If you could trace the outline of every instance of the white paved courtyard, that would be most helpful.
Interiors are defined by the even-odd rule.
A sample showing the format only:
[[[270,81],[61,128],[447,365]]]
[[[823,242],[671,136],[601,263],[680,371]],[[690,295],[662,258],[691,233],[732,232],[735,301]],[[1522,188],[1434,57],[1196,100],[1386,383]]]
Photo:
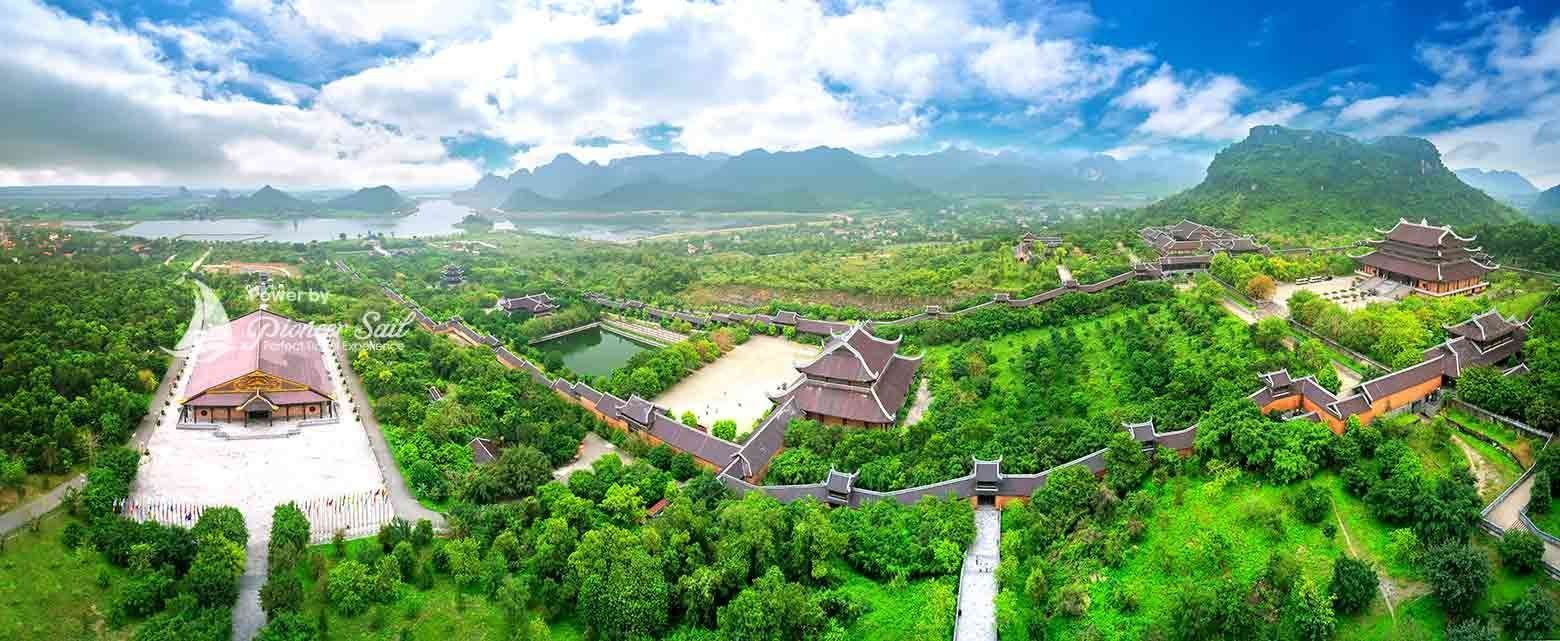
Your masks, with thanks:
[[[711,427],[716,420],[731,419],[736,422],[738,435],[747,433],[772,405],[767,395],[798,378],[794,365],[815,358],[819,351],[817,347],[796,343],[777,337],[755,335],[748,342],[738,346],[712,363],[703,367],[653,399],[656,404],[670,408],[676,417],[691,409],[698,417],[701,425]]]
[[[1352,289],[1357,276],[1341,276],[1318,282],[1301,285],[1290,282],[1279,283],[1276,289],[1273,301],[1279,304],[1284,313],[1288,313],[1287,300],[1295,293],[1302,290],[1310,291],[1337,303],[1346,310],[1351,311],[1363,308],[1368,304],[1374,302],[1393,302],[1392,299],[1374,295],[1363,291]]]
[[[178,430],[177,404],[169,408],[152,433],[130,499],[131,506],[178,504],[201,506],[230,505],[243,512],[252,540],[268,538],[272,509],[281,503],[375,492],[385,485],[363,427],[353,414],[353,402],[347,399],[341,374],[324,336],[317,337],[324,352],[332,389],[340,409],[339,422],[298,427],[300,434],[281,438],[253,439],[224,439],[212,430]],[[280,433],[294,426],[279,421],[272,427],[246,429],[240,425],[222,427],[231,434]],[[180,376],[172,396],[175,400],[185,396],[194,367],[189,365]],[[198,359],[205,336],[203,332],[190,361]]]

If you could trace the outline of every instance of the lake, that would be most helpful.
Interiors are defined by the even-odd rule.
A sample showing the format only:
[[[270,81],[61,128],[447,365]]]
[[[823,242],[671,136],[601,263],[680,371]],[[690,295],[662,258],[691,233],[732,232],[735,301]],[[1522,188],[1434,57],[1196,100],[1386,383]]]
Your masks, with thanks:
[[[654,347],[627,339],[615,333],[594,327],[589,329],[537,344],[537,348],[544,352],[558,354],[569,369],[581,375],[604,376],[624,365],[633,355]]]
[[[420,200],[417,212],[404,216],[333,218],[259,219],[246,218],[207,220],[172,219],[142,221],[115,233],[119,235],[149,238],[183,237],[190,240],[256,240],[286,242],[301,242],[338,240],[343,233],[348,238],[360,238],[370,233],[402,238],[453,235],[463,231],[455,225],[471,212],[471,208],[446,200]]]

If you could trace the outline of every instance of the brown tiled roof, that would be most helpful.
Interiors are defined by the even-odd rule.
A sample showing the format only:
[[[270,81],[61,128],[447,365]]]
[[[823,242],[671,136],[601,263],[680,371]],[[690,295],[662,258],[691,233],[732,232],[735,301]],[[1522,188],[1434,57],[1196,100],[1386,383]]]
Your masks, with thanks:
[[[882,405],[892,415],[897,415],[909,396],[911,383],[921,362],[920,358],[909,358],[896,355],[885,369],[883,374],[873,386]]]
[[[579,382],[575,386],[573,391],[575,395],[592,403],[598,403],[604,395],[587,384],[583,382]]]
[[[809,376],[856,382],[871,382],[883,375],[884,368],[894,356],[900,340],[888,341],[874,337],[862,324],[856,324],[844,333],[831,338],[821,354],[812,361],[797,367],[798,371]]]
[[[304,390],[298,391],[267,392],[263,393],[271,402],[277,405],[290,405],[326,402],[328,398],[313,391]]]
[[[473,462],[477,465],[482,465],[497,460],[501,451],[497,443],[488,439],[480,437],[475,437],[468,444],[473,456]]]
[[[1417,224],[1401,218],[1390,230],[1375,230],[1385,235],[1386,240],[1424,247],[1459,247],[1477,237],[1464,238],[1456,235],[1449,226],[1433,226],[1423,219]]]
[[[775,324],[788,325],[795,325],[799,315],[793,311],[780,311],[773,316],[773,321]]]
[[[1368,398],[1374,401],[1443,375],[1444,364],[1440,361],[1446,356],[1438,356],[1413,366],[1393,372],[1361,384],[1360,388]]]
[[[620,415],[641,425],[649,425],[654,408],[651,403],[635,394],[621,404],[618,409]]]
[[[829,336],[839,332],[849,329],[849,323],[817,320],[798,317],[795,327],[797,332],[807,334],[823,336]]]
[[[893,422],[894,418],[879,401],[877,396],[871,388],[850,386],[808,381],[803,381],[782,397],[794,399],[798,407],[807,413],[875,424],[888,424]]]
[[[1474,316],[1463,322],[1446,328],[1450,333],[1480,342],[1492,341],[1508,335],[1517,329],[1519,323],[1513,323],[1506,319],[1496,309],[1492,309],[1486,313]]]
[[[326,397],[330,397],[331,387],[324,360],[324,355],[315,339],[313,327],[261,308],[208,331],[202,350],[197,356],[188,386],[191,397],[198,396],[211,388],[254,372],[260,372],[303,385]]]
[[[1454,281],[1480,277],[1488,273],[1491,269],[1469,259],[1465,259],[1442,263],[1413,259],[1382,251],[1377,251],[1363,257],[1362,261],[1365,265],[1427,281]]]
[[[771,459],[783,449],[785,435],[791,421],[802,416],[793,400],[787,399],[772,410],[770,414],[745,440],[738,457],[743,469],[739,470],[740,476],[748,476],[765,467]]]
[[[549,312],[558,308],[551,301],[551,297],[544,293],[540,293],[511,298],[505,298],[499,301],[500,307],[507,311],[523,311],[535,314]]]
[[[739,445],[716,437],[706,432],[685,425],[663,414],[655,413],[650,426],[650,434],[672,448],[717,465],[725,465],[739,452]]]
[[[1276,371],[1264,374],[1259,376],[1269,388],[1281,388],[1289,386],[1292,381],[1289,372],[1285,369],[1281,369]]]

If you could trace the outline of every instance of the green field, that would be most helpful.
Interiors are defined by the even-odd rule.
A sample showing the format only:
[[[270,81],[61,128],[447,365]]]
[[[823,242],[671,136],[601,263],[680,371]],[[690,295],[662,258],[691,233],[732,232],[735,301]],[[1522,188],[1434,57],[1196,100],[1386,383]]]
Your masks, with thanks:
[[[1091,608],[1082,618],[1054,616],[1050,626],[1054,638],[1081,638],[1089,627],[1102,639],[1148,639],[1161,622],[1172,621],[1177,604],[1175,597],[1202,581],[1217,579],[1219,570],[1209,573],[1208,564],[1213,562],[1238,581],[1250,582],[1262,574],[1275,551],[1292,555],[1303,575],[1325,586],[1330,578],[1332,561],[1345,552],[1373,563],[1384,582],[1390,582],[1395,597],[1391,612],[1379,596],[1366,613],[1339,617],[1337,640],[1444,639],[1445,617],[1416,569],[1390,554],[1390,526],[1372,517],[1361,500],[1346,493],[1338,476],[1327,472],[1312,481],[1330,489],[1335,513],[1326,520],[1343,525],[1332,539],[1325,538],[1320,525],[1301,523],[1290,510],[1291,500],[1303,485],[1277,486],[1246,475],[1223,482],[1204,477],[1176,478],[1163,485],[1144,488],[1156,498],[1156,508],[1144,538],[1118,568],[1104,568],[1091,589]],[[1500,568],[1487,536],[1475,533],[1473,543],[1490,555],[1495,578],[1477,611],[1487,613],[1494,604],[1513,600],[1540,578],[1514,575]],[[1121,606],[1123,593],[1137,595],[1136,608]],[[1275,528],[1267,514],[1282,514]]]
[[[36,534],[25,527],[6,539],[0,555],[0,624],[0,640],[52,640],[56,639],[119,640],[129,638],[135,625],[129,624],[116,629],[106,622],[114,590],[125,581],[124,571],[101,560],[100,554],[89,550],[71,551],[60,543],[60,533],[71,519],[61,511],[45,516]],[[108,588],[100,587],[99,582],[106,579]]]

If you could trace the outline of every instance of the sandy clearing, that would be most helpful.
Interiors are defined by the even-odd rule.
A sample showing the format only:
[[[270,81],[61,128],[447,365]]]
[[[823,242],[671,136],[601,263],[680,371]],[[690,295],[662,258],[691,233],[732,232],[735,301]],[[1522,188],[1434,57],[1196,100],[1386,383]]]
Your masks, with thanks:
[[[693,373],[654,399],[655,404],[670,408],[678,417],[685,411],[693,411],[703,426],[710,427],[718,419],[736,420],[739,435],[750,431],[754,424],[772,405],[766,393],[779,389],[796,378],[795,363],[808,361],[818,354],[817,347],[792,342],[779,337],[753,336],[748,342],[738,346],[714,362]]]

